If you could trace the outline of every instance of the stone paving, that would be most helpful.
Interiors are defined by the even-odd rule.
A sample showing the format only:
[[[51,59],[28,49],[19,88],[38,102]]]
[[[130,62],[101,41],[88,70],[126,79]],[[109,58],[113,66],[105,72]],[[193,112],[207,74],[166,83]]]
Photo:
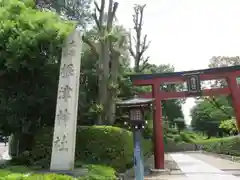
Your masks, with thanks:
[[[223,171],[228,174],[232,174],[240,178],[240,164],[239,162],[235,162],[221,158],[216,156],[212,156],[211,154],[207,154],[192,152],[194,153],[188,154],[191,156],[198,159],[203,161]]]
[[[177,180],[186,179],[186,177],[181,171],[178,166],[169,154],[165,154],[165,165],[166,169],[169,169],[171,175],[151,175],[149,169],[155,168],[154,167],[154,158],[152,155],[147,161],[146,160],[144,165],[145,173],[145,180]],[[131,169],[124,174],[126,174],[124,178],[124,180],[134,180],[134,170],[133,168]]]
[[[240,177],[235,176],[231,173],[227,173],[213,165],[212,161],[215,161],[216,158],[210,159],[211,156],[207,156],[203,154],[199,153],[175,153],[170,155],[175,161],[184,174],[189,178],[197,180],[210,180],[214,179],[223,180],[227,179],[230,180],[240,180]],[[226,167],[231,163],[226,161],[228,160],[224,160],[220,162],[222,167]],[[240,168],[240,167],[239,163],[238,166],[237,163],[235,167],[236,167]],[[208,162],[205,161],[208,160]]]
[[[145,180],[190,180],[194,179],[199,180],[211,180],[216,179],[240,180],[240,163],[234,162],[214,156],[206,154],[199,152],[186,152],[184,153],[171,153],[165,155],[165,167],[170,170],[170,174],[166,175],[157,175],[153,176],[149,173],[148,169],[153,168],[153,156],[148,159],[145,163]],[[132,175],[125,178],[124,180],[134,180],[133,174],[134,173],[132,169]]]

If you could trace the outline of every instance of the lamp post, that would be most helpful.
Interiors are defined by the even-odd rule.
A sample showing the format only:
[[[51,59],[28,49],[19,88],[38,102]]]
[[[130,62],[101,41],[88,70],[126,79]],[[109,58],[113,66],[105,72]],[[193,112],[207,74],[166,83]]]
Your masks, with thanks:
[[[139,98],[136,96],[132,99],[130,99],[119,102],[117,104],[118,107],[127,108],[127,109],[129,113],[129,119],[123,123],[126,125],[129,125],[133,132],[134,150],[134,159],[135,175],[135,179],[138,180],[144,180],[144,169],[143,156],[141,148],[142,130],[145,126],[147,122],[147,121],[144,120],[144,112],[145,110],[150,108],[154,99]]]

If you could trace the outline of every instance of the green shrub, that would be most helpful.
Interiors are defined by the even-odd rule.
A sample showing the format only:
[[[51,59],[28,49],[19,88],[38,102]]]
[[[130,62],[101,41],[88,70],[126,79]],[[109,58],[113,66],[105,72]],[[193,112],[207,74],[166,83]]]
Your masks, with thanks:
[[[126,130],[117,127],[107,126],[86,126],[77,128],[76,147],[75,156],[77,161],[80,161],[93,164],[103,164],[114,168],[119,171],[123,171],[128,168],[132,166],[133,160],[133,142],[132,133]],[[37,133],[35,137],[35,143],[31,152],[31,156],[34,162],[38,162],[41,161],[41,166],[42,164],[46,167],[50,166],[49,165],[52,147],[52,135],[53,137],[52,129],[46,128]],[[143,143],[145,154],[152,150],[151,141],[144,140]]]
[[[182,140],[181,136],[177,135],[173,136],[173,141],[176,142],[181,142]]]
[[[229,138],[214,139],[206,140],[201,142],[200,144],[203,145],[203,150],[210,152],[222,154],[225,154],[235,156],[240,156],[240,137],[227,137]]]
[[[34,171],[31,169],[26,167],[20,166],[9,166],[4,168],[0,170],[0,180],[16,180],[14,179],[31,180],[43,179],[50,180],[78,180],[76,179],[83,180],[101,180],[103,179],[116,180],[116,173],[114,169],[110,167],[98,165],[85,164],[81,164],[83,168],[88,170],[86,175],[79,178],[75,179],[67,175],[54,174],[54,173],[45,174],[31,173]]]
[[[174,135],[179,134],[178,130],[174,128],[167,128],[167,133],[169,134],[173,134]]]
[[[186,151],[194,151],[195,149],[195,145],[193,144],[188,143],[181,141],[177,142],[172,139],[167,138],[165,144],[164,143],[164,148],[165,152],[171,152]]]
[[[182,132],[181,131],[180,136],[182,140],[183,141],[188,143],[192,143],[193,141],[193,139],[195,139],[193,135],[192,134],[188,134],[184,132]]]
[[[150,157],[153,153],[153,150],[152,141],[150,138],[149,140],[143,139],[142,141],[143,153],[145,158],[146,158]]]
[[[88,169],[88,174],[85,176],[78,179],[81,180],[97,180],[106,179],[113,180],[117,179],[115,170],[112,168],[104,166],[96,165],[84,165],[83,167]]]

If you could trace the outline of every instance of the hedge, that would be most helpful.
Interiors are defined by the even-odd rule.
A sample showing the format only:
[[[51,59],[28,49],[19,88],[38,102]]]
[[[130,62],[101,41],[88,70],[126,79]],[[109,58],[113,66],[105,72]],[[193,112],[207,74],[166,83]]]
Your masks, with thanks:
[[[207,141],[199,142],[203,147],[203,151],[204,150],[208,152],[218,153],[219,154],[223,154],[235,156],[240,156],[240,137],[234,136],[236,137],[232,137],[217,139],[211,139]]]
[[[190,143],[188,143],[181,141],[177,142],[172,139],[167,138],[164,144],[164,151],[167,152],[172,152],[187,151],[194,151],[195,149],[195,145]]]
[[[132,166],[133,162],[133,142],[132,133],[126,130],[117,127],[107,126],[87,126],[83,127],[77,127],[76,147],[75,156],[76,161],[78,161],[95,164],[101,164],[109,166],[121,172]],[[38,132],[34,139],[33,147],[29,155],[31,156],[30,159],[33,159],[33,162],[41,162],[46,165],[49,166],[52,147],[53,128],[45,128]],[[152,149],[151,145],[151,141],[143,140],[144,153],[151,154]]]

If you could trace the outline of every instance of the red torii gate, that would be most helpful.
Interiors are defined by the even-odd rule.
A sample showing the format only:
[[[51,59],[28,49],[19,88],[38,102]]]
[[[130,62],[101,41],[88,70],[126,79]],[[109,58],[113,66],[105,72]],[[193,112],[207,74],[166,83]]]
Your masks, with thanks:
[[[134,85],[139,86],[152,86],[152,92],[140,96],[150,98],[155,98],[155,104],[153,112],[153,119],[154,141],[154,153],[155,169],[164,169],[164,152],[162,118],[162,108],[161,101],[163,100],[181,98],[201,96],[226,95],[231,95],[236,118],[238,131],[240,132],[240,89],[238,86],[236,78],[240,76],[240,66],[229,66],[231,67],[226,67],[206,69],[200,70],[191,71],[175,72],[168,73],[146,74],[139,74],[129,75]],[[224,79],[227,81],[228,87],[225,88],[201,89],[201,81],[208,80],[216,80],[219,79]],[[182,83],[187,82],[188,91],[176,92],[168,92],[160,90],[160,85],[165,84],[169,84]]]

